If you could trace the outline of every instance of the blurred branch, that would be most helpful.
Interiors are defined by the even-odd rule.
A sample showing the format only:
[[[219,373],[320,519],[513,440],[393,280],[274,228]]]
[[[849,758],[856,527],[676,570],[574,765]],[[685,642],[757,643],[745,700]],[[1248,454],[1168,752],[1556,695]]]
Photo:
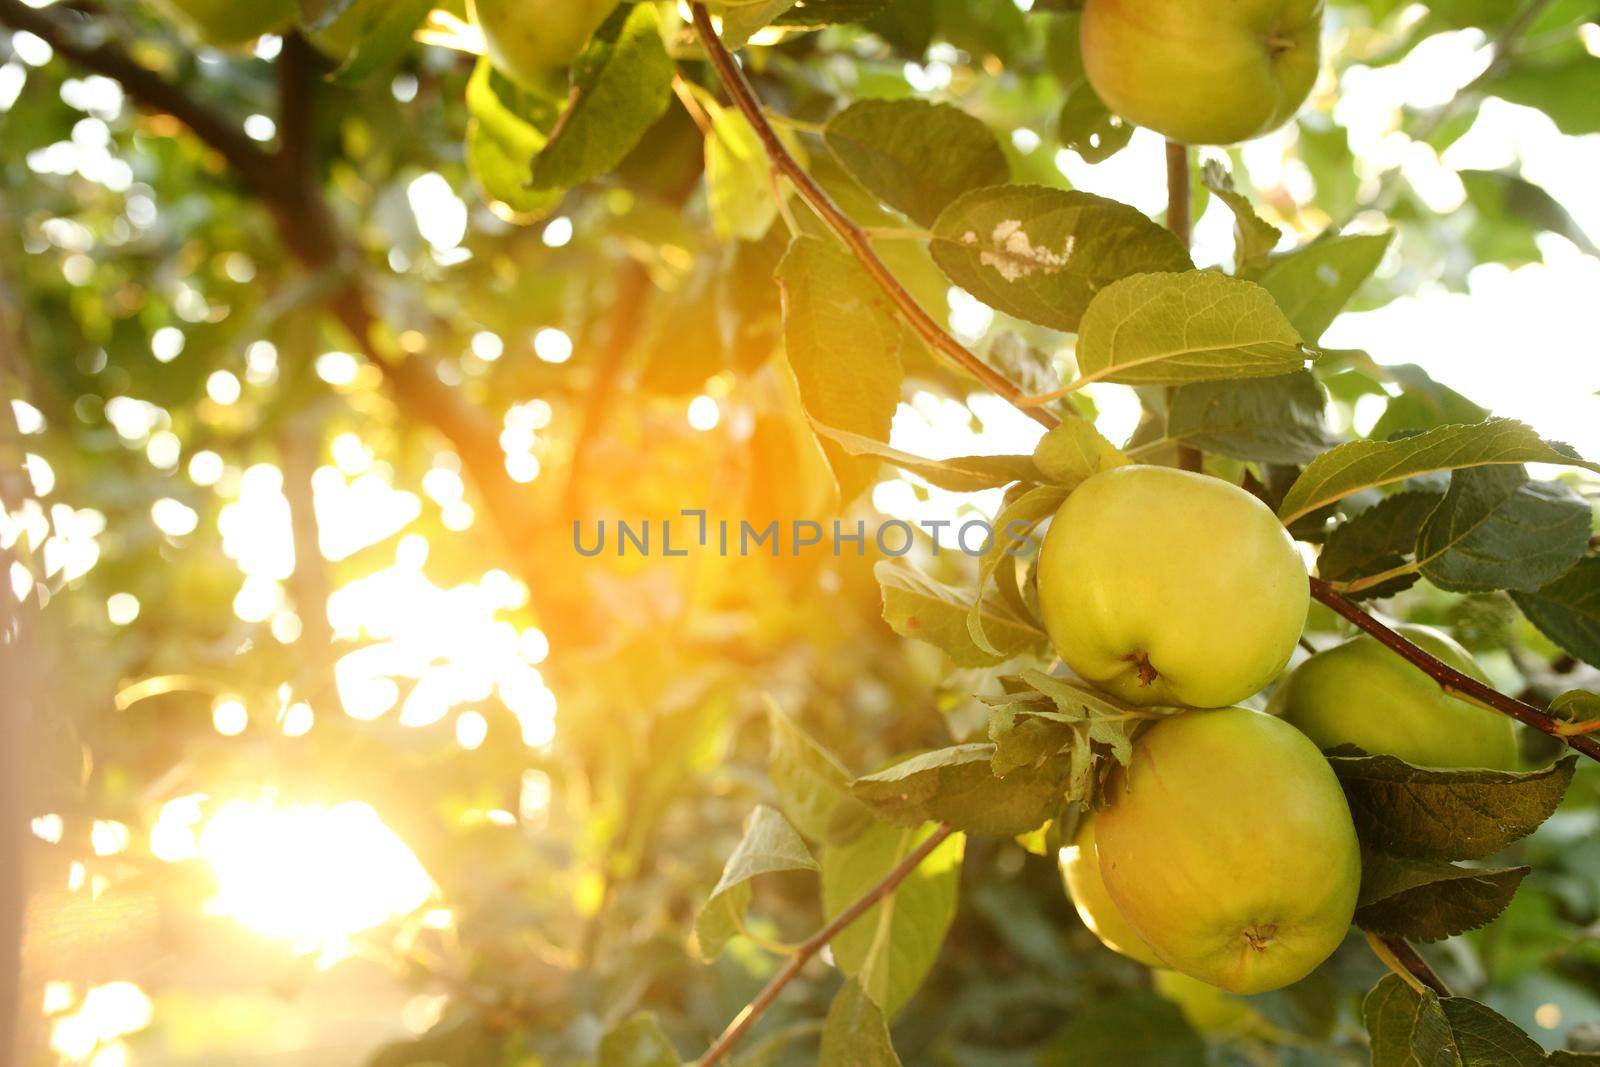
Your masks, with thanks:
[[[1165,160],[1166,164],[1167,194],[1166,225],[1188,250],[1192,245],[1190,159],[1188,146],[1171,140],[1166,143]],[[1177,462],[1181,469],[1194,472],[1203,472],[1204,457],[1200,449],[1179,443],[1176,448]],[[1166,393],[1169,406],[1176,387],[1168,386]]]
[[[1429,989],[1440,997],[1452,996],[1451,991],[1446,983],[1428,964],[1410,943],[1401,938],[1365,932],[1366,939],[1376,955],[1398,976],[1419,993]]]
[[[1326,581],[1312,576],[1310,582],[1312,595],[1338,614],[1378,640],[1438,682],[1445,691],[1490,709],[1510,716],[1537,730],[1560,740],[1573,749],[1595,760],[1600,760],[1600,739],[1586,734],[1570,734],[1561,720],[1532,705],[1502,693],[1444,663],[1410,642],[1347,598]]]
[[[870,237],[843,211],[789,152],[776,133],[742,68],[718,37],[705,5],[696,2],[692,7],[695,29],[705,51],[732,101],[757,134],[773,167],[789,179],[799,194],[845,244],[925,343],[1003,398],[1015,404],[1024,396],[1023,391],[948,334],[903,286],[872,248]],[[1020,411],[1049,428],[1059,421],[1046,411],[1018,406]]]
[[[797,947],[794,954],[761,991],[736,1017],[711,1046],[694,1067],[710,1067],[722,1060],[755,1022],[770,1006],[810,959],[823,949],[834,937],[901,884],[937,846],[952,834],[954,828],[943,822],[936,830],[870,890],[847,907],[815,934]],[[704,9],[696,5],[697,20],[703,15]]]

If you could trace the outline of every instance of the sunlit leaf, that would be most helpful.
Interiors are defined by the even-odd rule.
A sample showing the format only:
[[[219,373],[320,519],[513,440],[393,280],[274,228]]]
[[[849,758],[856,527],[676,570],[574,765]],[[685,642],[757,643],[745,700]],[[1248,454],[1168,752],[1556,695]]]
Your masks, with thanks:
[[[778,811],[764,805],[758,805],[747,823],[745,834],[725,865],[722,876],[707,902],[701,909],[695,923],[694,950],[702,960],[715,959],[726,943],[744,929],[744,915],[751,896],[751,880],[763,874],[785,871],[820,869],[802,839]]]

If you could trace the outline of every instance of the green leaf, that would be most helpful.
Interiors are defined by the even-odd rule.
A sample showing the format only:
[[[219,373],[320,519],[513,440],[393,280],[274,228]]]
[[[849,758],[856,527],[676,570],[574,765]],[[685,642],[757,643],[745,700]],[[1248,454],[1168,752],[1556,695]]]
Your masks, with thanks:
[[[1568,652],[1591,665],[1600,666],[1600,557],[1590,557],[1583,560],[1564,574],[1534,592],[1513,591],[1511,595],[1523,613],[1542,633]]]
[[[1467,868],[1439,861],[1402,858],[1368,851],[1363,857],[1361,891],[1355,918],[1357,926],[1376,933],[1430,943],[1483,926],[1498,917],[1508,905],[1529,868]]]
[[[1233,179],[1220,160],[1212,159],[1205,162],[1201,174],[1202,184],[1234,214],[1235,273],[1249,277],[1266,266],[1267,258],[1282,238],[1282,233],[1275,227],[1261,218],[1247,198],[1235,189]]]
[[[1458,470],[1453,474],[1447,494],[1420,529],[1415,553],[1423,575],[1439,588],[1454,592],[1484,592],[1502,589],[1533,592],[1576,565],[1587,549],[1592,523],[1590,504],[1563,483],[1530,481],[1520,464]]]
[[[993,524],[994,538],[989,550],[980,561],[976,596],[969,610],[967,622],[974,644],[992,655],[1003,656],[1001,648],[987,636],[984,604],[990,581],[998,578],[1002,594],[1008,596],[1015,592],[1015,566],[1017,558],[1031,551],[1030,532],[1043,519],[1054,514],[1066,498],[1067,492],[1058,485],[1042,485],[1027,488],[1008,497]],[[1012,589],[1004,588],[1007,581],[1011,581]]]
[[[785,816],[807,837],[830,843],[840,843],[853,839],[871,820],[870,812],[850,794],[851,775],[832,753],[812,738],[768,696],[766,700],[770,733],[768,764],[769,772]]]
[[[765,805],[758,805],[747,822],[745,835],[727,861],[720,880],[698,915],[695,924],[693,950],[700,959],[708,961],[715,959],[727,942],[744,930],[744,917],[751,895],[750,881],[759,875],[783,871],[820,869],[804,842],[779,812]]]
[[[837,965],[847,975],[857,979],[868,996],[891,1019],[918,988],[933,965],[956,911],[965,838],[954,834],[935,848],[889,897],[871,907],[834,937],[830,945]],[[831,919],[872,889],[932,833],[936,827],[905,828],[876,823],[850,843],[825,847],[822,858],[823,911]]]
[[[851,791],[883,820],[902,826],[916,826],[925,821],[947,822],[963,832],[996,836],[1013,836],[1031,831],[1053,816],[1061,803],[1065,766],[1022,767],[1004,779],[997,778],[989,765],[996,749],[990,744],[963,744],[917,755],[876,773],[856,779]]]
[[[743,0],[743,2],[730,3],[720,6],[721,26],[720,37],[725,47],[731,50],[742,48],[753,34],[776,21],[795,6],[796,0]]]
[[[705,138],[705,178],[708,202],[715,231],[722,240],[760,241],[778,218],[777,193],[783,187],[774,185],[770,161],[757,133],[737,109],[724,107],[707,94],[697,94],[698,100],[711,119],[713,135]],[[803,161],[805,153],[781,130],[779,134],[790,151]]]
[[[971,191],[945,209],[934,224],[931,252],[936,263],[952,281],[997,310],[1059,330],[1074,331],[1094,294],[1112,282],[1140,272],[1188,270],[1193,263],[1176,237],[1130,206],[1086,193],[1025,185],[1004,185]]]
[[[971,190],[1005,183],[1010,178],[1009,165],[989,127],[953,105],[910,99],[856,101],[828,122],[824,135],[828,147],[850,173],[876,197],[923,226],[929,226],[950,203]]]
[[[1046,433],[1035,447],[1033,462],[1040,476],[1053,485],[1071,489],[1096,474],[1131,462],[1127,456],[1108,441],[1086,419],[1068,418]]]
[[[813,420],[811,425],[819,435],[837,445],[849,455],[875,457],[903,470],[916,474],[933,485],[954,492],[975,492],[1035,478],[1038,473],[1031,457],[1010,455],[986,456],[966,456],[937,460],[916,456],[867,437],[832,427]]]
[[[673,1045],[662,1030],[653,1013],[639,1011],[605,1033],[599,1043],[597,1067],[680,1067],[681,1061]]]
[[[1105,381],[1139,385],[1178,385],[1196,381],[1279,376],[1302,369],[1307,358],[1299,337],[1265,290],[1250,282],[1207,271],[1139,274],[1113,283],[1096,294],[1081,320],[1076,356],[1079,369],[1078,382]]]
[[[1537,63],[1526,61],[1513,63],[1507,71],[1488,80],[1482,87],[1483,91],[1512,103],[1537,109],[1545,113],[1563,133],[1576,136],[1600,132],[1600,58],[1579,50],[1556,62]]]
[[[976,645],[967,618],[973,609],[969,593],[946,586],[922,574],[903,562],[882,560],[875,565],[874,574],[882,589],[884,620],[901,636],[924,641],[942,649],[958,667],[988,667],[1023,653],[1041,648],[1047,637],[1033,619],[1019,616],[1003,599],[986,595],[977,607],[983,616],[982,628],[994,652]]]
[[[1271,257],[1267,266],[1255,280],[1271,294],[1301,337],[1309,344],[1315,344],[1381,261],[1393,235],[1386,233],[1378,235],[1335,236],[1321,239],[1285,254]]]
[[[1543,1049],[1512,1023],[1480,1003],[1461,997],[1440,998],[1430,990],[1416,991],[1397,975],[1389,974],[1379,981],[1363,1002],[1363,1017],[1371,1039],[1373,1067],[1540,1067],[1547,1062]]]
[[[1334,529],[1329,535],[1318,558],[1318,573],[1324,579],[1333,582],[1349,582],[1398,568],[1415,549],[1418,532],[1443,499],[1443,494],[1415,490],[1397,493],[1387,497]],[[1380,584],[1348,595],[1358,598],[1390,596],[1412,586],[1419,576],[1413,572],[1399,575]]]
[[[979,697],[990,706],[989,735],[995,746],[990,766],[995,775],[1008,776],[1021,767],[1041,768],[1052,762],[1065,764],[1066,776],[1057,803],[1093,804],[1096,784],[1107,768],[1105,755],[1124,765],[1132,758],[1132,735],[1144,721],[1169,713],[1166,709],[1130,708],[1096,691],[1032,669],[1008,679],[1006,695]]]
[[[887,441],[894,412],[899,401],[902,372],[898,354],[902,332],[891,305],[851,255],[833,241],[803,235],[792,242],[777,271],[783,302],[785,353],[806,411],[817,422],[874,440]],[[824,442],[846,501],[868,486],[876,471],[876,461],[853,458],[833,444]]]
[[[810,27],[817,27],[834,24],[865,21],[880,13],[891,4],[892,0],[802,0],[777,20],[778,24]]]
[[[674,65],[663,44],[658,16],[651,4],[638,4],[629,9],[625,19],[611,21],[591,40],[573,70],[573,96],[551,140],[533,163],[533,183],[540,188],[568,188],[611,171],[626,157],[647,130],[664,112],[670,100]]]
[[[1468,230],[1468,239],[1478,253],[1477,258],[1517,264],[1542,260],[1535,237],[1540,232],[1555,233],[1571,241],[1582,251],[1591,256],[1600,255],[1600,250],[1582,227],[1564,206],[1542,187],[1514,173],[1473,170],[1458,171],[1469,201],[1479,216],[1480,226]],[[1495,232],[1496,240],[1492,247],[1476,239],[1481,229]]]
[[[1479,859],[1492,855],[1533,831],[1554,812],[1574,774],[1576,757],[1569,757],[1537,771],[1518,773],[1482,769],[1448,770],[1416,767],[1390,756],[1330,756],[1329,761],[1341,782],[1362,844],[1373,851],[1422,859],[1459,860]]]
[[[1298,371],[1275,377],[1189,384],[1175,390],[1168,404],[1167,436],[1205,451],[1236,459],[1285,464],[1304,464],[1340,442],[1328,429],[1325,417],[1326,397],[1312,372]]]
[[[832,1002],[824,1026],[818,1063],[819,1067],[900,1067],[901,1061],[894,1051],[884,1012],[865,992],[857,980],[851,979],[842,986]]]
[[[383,3],[368,2],[345,6],[342,17],[335,20],[340,24],[336,33],[352,41],[352,46],[331,78],[341,83],[355,84],[388,67],[411,46],[413,34],[434,5],[434,0],[391,0]]]
[[[1095,164],[1113,156],[1129,143],[1135,127],[1111,112],[1086,79],[1069,88],[1057,120],[1057,138],[1065,148],[1075,152],[1088,163]]]
[[[1393,483],[1425,473],[1509,463],[1539,462],[1577,466],[1600,472],[1600,465],[1585,461],[1567,446],[1544,441],[1529,427],[1514,420],[1499,418],[1472,424],[1443,426],[1411,436],[1389,441],[1366,440],[1349,442],[1321,455],[1308,466],[1287,492],[1278,513],[1286,524],[1356,492]]]
[[[1179,1008],[1170,1001],[1146,992],[1093,1002],[1074,1012],[1070,1021],[1038,1050],[1033,1062],[1039,1067],[1206,1067],[1208,1060],[1205,1042],[1190,1027]]]
[[[475,67],[466,90],[466,103],[470,118],[467,131],[466,154],[469,169],[487,197],[502,202],[513,211],[531,220],[555,208],[563,194],[561,190],[531,188],[533,159],[547,142],[546,128],[555,121],[555,109],[551,102],[520,88],[495,71],[487,59],[481,59]]]

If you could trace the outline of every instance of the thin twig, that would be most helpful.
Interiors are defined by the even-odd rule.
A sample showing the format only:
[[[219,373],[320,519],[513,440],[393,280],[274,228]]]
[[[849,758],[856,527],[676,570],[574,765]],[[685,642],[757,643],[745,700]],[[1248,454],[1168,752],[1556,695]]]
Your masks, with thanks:
[[[1490,709],[1506,714],[1550,736],[1557,738],[1573,749],[1600,762],[1600,739],[1586,734],[1571,734],[1563,722],[1542,709],[1502,693],[1470,676],[1449,666],[1415,645],[1369,614],[1322,579],[1310,577],[1311,593],[1315,598],[1426,673],[1448,692]]]
[[[936,830],[869,891],[850,905],[815,934],[802,943],[773,978],[730,1024],[697,1063],[696,1067],[709,1067],[721,1061],[807,963],[840,932],[900,885],[954,830],[949,824],[940,824]]]
[[[1416,991],[1420,993],[1430,990],[1442,998],[1452,995],[1448,986],[1408,941],[1402,938],[1365,932],[1366,939],[1376,955],[1396,974]]]
[[[1191,181],[1188,145],[1169,140],[1166,144],[1165,160],[1166,164],[1167,194],[1166,226],[1181,241],[1187,252],[1192,243],[1191,208]],[[1177,466],[1185,471],[1203,472],[1204,456],[1200,449],[1180,442],[1176,448]],[[1169,409],[1176,389],[1169,386],[1166,392]]]
[[[916,300],[876,254],[867,235],[792,156],[775,131],[742,68],[719,39],[704,4],[695,3],[692,8],[697,35],[731,100],[754,129],[772,163],[795,187],[799,194],[839,237],[926,344],[1041,424],[1052,428],[1060,421],[1049,412],[1021,407],[1022,390],[948,334]]]

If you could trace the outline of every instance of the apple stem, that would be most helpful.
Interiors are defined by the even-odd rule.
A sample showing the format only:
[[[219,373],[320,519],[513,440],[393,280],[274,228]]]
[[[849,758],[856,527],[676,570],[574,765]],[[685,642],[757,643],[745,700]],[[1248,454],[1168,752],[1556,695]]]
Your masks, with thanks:
[[[1309,577],[1312,596],[1420,669],[1446,690],[1480,706],[1508,715],[1539,731],[1564,742],[1567,746],[1600,762],[1600,739],[1590,733],[1574,733],[1569,725],[1546,711],[1519,699],[1502,693],[1437,659],[1365,611],[1323,579]]]
[[[1138,650],[1125,658],[1134,664],[1139,678],[1141,687],[1149,687],[1160,674],[1152,665],[1146,652]]]

